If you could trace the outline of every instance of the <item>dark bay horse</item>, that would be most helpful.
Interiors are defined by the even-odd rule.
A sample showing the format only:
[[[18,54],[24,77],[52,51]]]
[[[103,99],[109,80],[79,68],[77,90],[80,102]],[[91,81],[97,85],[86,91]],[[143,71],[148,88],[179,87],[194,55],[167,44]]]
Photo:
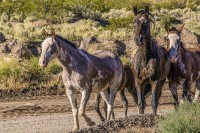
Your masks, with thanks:
[[[171,89],[173,97],[175,101],[175,106],[179,104],[178,99],[177,88],[176,90],[177,85],[181,85],[183,90],[182,99],[188,101],[192,102],[191,93],[191,84],[194,83],[196,84],[196,92],[194,100],[195,101],[197,100],[199,95],[200,89],[200,51],[194,50],[189,50],[185,48],[183,44],[180,40],[180,35],[184,25],[180,28],[179,29],[175,27],[169,28],[166,24],[165,29],[167,33],[166,40],[167,38],[167,45],[169,53],[169,57],[171,64],[171,68],[170,72],[168,76],[170,89]]]
[[[113,110],[113,105],[116,94],[121,84],[123,73],[123,64],[118,56],[109,51],[98,51],[93,54],[90,54],[83,50],[77,48],[76,45],[60,36],[56,35],[53,28],[50,35],[43,29],[43,34],[47,37],[42,43],[42,51],[41,56],[39,60],[39,65],[45,68],[52,59],[57,58],[63,68],[62,78],[65,86],[67,95],[72,107],[72,110],[74,122],[74,126],[73,130],[79,129],[78,113],[85,119],[86,123],[90,126],[95,124],[85,113],[85,107],[87,103],[92,92],[101,93],[101,95],[106,102],[107,106],[107,119],[110,119],[111,113]],[[78,90],[82,96],[79,109],[78,111],[77,106],[76,93]],[[108,87],[110,92],[108,94]]]
[[[125,89],[126,87],[129,93],[130,93],[134,100],[137,105],[137,93],[135,87],[135,81],[134,76],[132,72],[131,67],[129,65],[125,65],[124,68],[124,73],[122,82],[120,86],[120,89],[118,91],[120,95],[121,100],[124,108],[124,117],[127,117],[128,103],[128,102],[125,95]],[[99,116],[102,122],[105,121],[105,120],[101,113],[99,105],[101,100],[101,98],[100,94],[97,94],[96,102],[95,105],[95,109]],[[105,118],[107,113],[106,114],[107,109],[106,109],[107,107],[105,102],[104,105]],[[113,116],[115,115],[113,114],[112,114]]]
[[[133,59],[132,65],[132,69],[134,74],[135,79],[135,83],[138,97],[138,103],[139,113],[142,114],[144,113],[145,105],[145,92],[149,90],[151,90],[152,96],[152,106],[153,114],[157,113],[158,102],[161,95],[163,85],[168,74],[170,69],[170,62],[169,62],[167,50],[163,47],[159,47],[153,39],[152,39],[150,31],[150,23],[154,21],[150,19],[152,15],[149,11],[149,8],[146,6],[144,10],[140,10],[138,11],[136,7],[132,8],[135,15],[134,22],[134,31],[135,35],[134,40],[136,44],[138,47],[137,51]]]

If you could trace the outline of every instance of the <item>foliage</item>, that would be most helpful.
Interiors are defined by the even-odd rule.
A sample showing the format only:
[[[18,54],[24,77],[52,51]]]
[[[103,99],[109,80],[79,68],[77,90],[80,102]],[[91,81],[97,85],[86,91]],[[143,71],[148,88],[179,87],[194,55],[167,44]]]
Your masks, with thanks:
[[[166,25],[170,26],[176,22],[176,19],[175,18],[170,16],[171,15],[163,15],[165,16],[161,16],[161,18],[160,22],[162,26],[165,26]]]
[[[182,105],[176,110],[166,115],[164,119],[159,122],[157,128],[159,132],[164,133],[181,133],[185,132],[196,133],[200,131],[200,103],[192,103],[194,104],[189,103],[185,103]]]
[[[53,82],[52,80],[54,76],[55,75],[59,74],[62,70],[61,66],[59,65],[57,61],[52,61],[48,66],[46,69],[41,69],[43,68],[39,67],[38,62],[39,59],[34,57],[29,60],[25,60],[21,62],[20,62],[15,58],[4,58],[0,59],[0,88],[7,89],[12,89],[24,87],[28,87],[32,85],[35,85],[40,86],[40,84],[46,84],[52,81]]]
[[[125,8],[131,11],[133,6],[138,6],[136,7],[141,8],[146,5],[150,6],[153,9],[162,9],[160,8],[172,9],[188,7],[193,9],[197,7],[195,6],[200,4],[198,0],[161,0],[158,2],[153,1],[155,0],[142,0],[138,1],[128,0],[124,1],[124,0],[74,0],[42,0],[14,0],[16,1],[10,0],[6,0],[2,2],[0,2],[0,12],[1,16],[5,11],[9,17],[10,19],[15,14],[24,16],[20,19],[21,22],[23,18],[24,19],[29,16],[33,16],[38,19],[45,19],[49,21],[54,23],[58,23],[63,22],[61,17],[59,16],[64,16],[69,13],[70,14],[72,13],[76,16],[71,16],[73,20],[73,17],[78,17],[89,18],[94,20],[99,19],[100,12],[101,13],[108,12],[109,10],[114,9],[120,9]]]

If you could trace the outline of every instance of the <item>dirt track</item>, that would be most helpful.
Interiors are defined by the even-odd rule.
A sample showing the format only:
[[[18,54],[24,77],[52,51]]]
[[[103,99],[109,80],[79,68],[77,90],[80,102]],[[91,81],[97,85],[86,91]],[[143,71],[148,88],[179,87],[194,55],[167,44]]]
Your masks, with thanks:
[[[0,102],[0,132],[10,133],[14,133],[19,132],[19,133],[26,132],[30,133],[33,132],[41,132],[56,133],[56,132],[60,133],[68,131],[71,131],[73,124],[73,120],[71,112],[71,108],[68,100],[66,96],[56,96],[46,97],[48,96],[43,97],[37,96],[39,97],[29,97],[13,98],[8,101],[10,102]],[[171,94],[165,90],[160,100],[161,105],[159,106],[158,113],[160,114],[164,113],[173,109],[172,100]],[[93,109],[94,99],[95,101],[95,95],[91,95],[90,99],[86,109],[86,113],[99,125],[100,121],[96,113]],[[119,118],[123,117],[123,110],[122,105],[118,96],[116,97],[115,104],[115,109],[114,109],[116,117]],[[132,115],[137,114],[137,110],[132,101],[132,98],[128,94],[129,105],[132,106],[128,110],[128,116]],[[80,123],[81,128],[89,127],[85,123],[82,117],[79,117]],[[152,108],[148,105],[145,113],[150,113]],[[147,100],[147,105],[150,104],[151,99],[150,96]],[[77,100],[80,101],[80,99]]]

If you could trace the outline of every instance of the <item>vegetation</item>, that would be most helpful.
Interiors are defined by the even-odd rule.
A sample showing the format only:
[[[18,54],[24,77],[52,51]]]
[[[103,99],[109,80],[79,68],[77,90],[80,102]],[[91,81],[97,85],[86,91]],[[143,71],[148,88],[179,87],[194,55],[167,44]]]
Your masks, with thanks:
[[[166,115],[164,119],[159,122],[157,128],[159,132],[164,133],[172,133],[170,132],[177,133],[181,133],[185,132],[190,133],[196,133],[200,132],[200,103],[190,104],[192,103],[185,103],[182,105],[176,110]]]
[[[52,85],[60,83],[62,81],[59,81],[58,76],[56,79],[52,80],[53,76],[59,74],[62,70],[62,69],[59,64],[55,61],[51,62],[48,66],[47,68],[43,69],[38,65],[38,58],[31,58],[30,60],[26,60],[22,62],[20,62],[15,58],[1,58],[0,61],[0,88],[3,89],[13,88],[12,89],[20,88],[24,87],[22,88],[33,86],[43,86],[44,84],[52,86],[50,85]]]
[[[200,34],[200,26],[199,22],[200,14],[200,4],[199,0],[160,0],[157,2],[154,0],[139,0],[141,1],[128,0],[56,0],[0,0],[0,31],[5,35],[6,39],[11,40],[16,39],[25,42],[41,41],[44,39],[41,35],[42,29],[49,29],[53,27],[57,33],[70,40],[79,43],[82,39],[90,36],[94,36],[105,42],[108,40],[112,40],[116,39],[121,40],[133,37],[133,22],[134,16],[132,12],[132,7],[135,6],[142,9],[145,5],[149,5],[152,13],[155,19],[155,26],[151,33],[156,39],[164,36],[165,32],[163,28],[165,24],[169,25],[174,24],[185,23],[185,27],[197,34]],[[47,69],[41,69],[38,65],[38,58],[33,58],[19,62],[18,59],[10,58],[9,60],[1,58],[0,61],[0,88],[16,88],[34,85],[38,81],[38,85],[51,84],[55,84],[49,82],[61,82],[57,80],[52,81],[50,79],[59,73],[61,69],[55,60]],[[121,57],[124,63],[128,63],[126,56]],[[104,45],[109,45],[107,49],[112,49],[113,45],[105,43]],[[97,49],[101,49],[100,45]]]

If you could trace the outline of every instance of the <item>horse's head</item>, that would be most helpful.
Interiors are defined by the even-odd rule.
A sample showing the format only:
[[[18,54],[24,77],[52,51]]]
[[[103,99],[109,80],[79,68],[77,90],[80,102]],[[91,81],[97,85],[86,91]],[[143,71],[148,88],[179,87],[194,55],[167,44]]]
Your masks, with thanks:
[[[58,53],[57,54],[58,46],[58,42],[56,40],[56,35],[54,30],[52,28],[51,33],[52,34],[48,34],[45,30],[43,30],[43,34],[46,38],[42,43],[42,51],[41,56],[39,60],[39,65],[42,67],[46,67],[50,61],[56,57],[57,57]]]
[[[167,48],[169,52],[169,58],[171,63],[175,63],[177,61],[178,57],[178,49],[180,45],[180,35],[182,30],[184,26],[184,25],[179,29],[178,29],[174,27],[170,28],[166,25],[165,24],[165,29],[167,33],[166,37],[167,43]]]
[[[148,35],[150,35],[150,22],[151,22],[155,23],[148,17],[152,16],[150,12],[149,13],[149,9],[147,5],[144,10],[142,10],[138,11],[137,7],[135,7],[134,6],[133,11],[135,15],[134,22],[134,31],[135,35],[134,40],[137,45],[140,46],[144,45],[145,42]]]

